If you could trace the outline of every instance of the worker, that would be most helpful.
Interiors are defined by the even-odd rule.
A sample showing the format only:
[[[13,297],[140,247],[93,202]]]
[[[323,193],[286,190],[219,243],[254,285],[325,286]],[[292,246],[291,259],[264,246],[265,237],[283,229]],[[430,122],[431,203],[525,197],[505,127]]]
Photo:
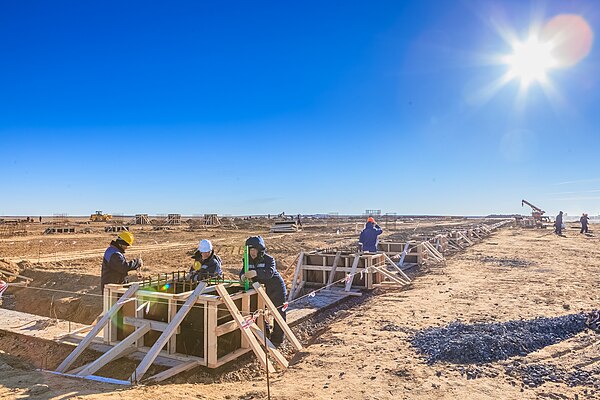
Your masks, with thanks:
[[[587,213],[583,213],[581,219],[580,217],[581,229],[580,233],[584,234],[583,233],[587,234],[588,232],[588,219],[589,221],[588,215]]]
[[[194,263],[190,269],[188,277],[190,280],[197,281],[213,278],[222,278],[222,271],[221,267],[222,261],[220,257],[214,253],[214,250],[212,244],[209,240],[204,239],[200,241],[197,249],[192,256]]]
[[[301,219],[301,215],[299,213],[297,216],[297,221],[296,221],[298,226],[302,227]]]
[[[359,239],[359,243],[362,251],[371,252],[377,252],[378,236],[384,231],[376,223],[373,217],[369,217],[365,226],[360,235]]]
[[[283,319],[286,320],[286,311],[282,309],[287,295],[285,282],[279,273],[276,268],[276,262],[274,258],[266,253],[266,248],[264,240],[261,236],[254,236],[248,238],[245,243],[248,248],[248,272],[243,267],[240,273],[240,281],[250,280],[265,285],[266,292],[269,298],[278,310]],[[270,338],[271,342],[277,347],[283,342],[284,336],[282,328],[275,321]],[[267,325],[267,331],[269,330]]]
[[[559,235],[562,235],[563,217],[563,213],[564,212],[560,211],[555,220],[555,233]]]
[[[110,245],[105,252],[103,258],[101,274],[101,290],[103,290],[105,285],[113,283],[118,284],[126,283],[126,279],[129,271],[138,270],[144,265],[142,259],[138,258],[128,262],[124,254],[128,247],[133,245],[134,237],[132,233],[128,231],[122,231],[115,240],[111,241]]]

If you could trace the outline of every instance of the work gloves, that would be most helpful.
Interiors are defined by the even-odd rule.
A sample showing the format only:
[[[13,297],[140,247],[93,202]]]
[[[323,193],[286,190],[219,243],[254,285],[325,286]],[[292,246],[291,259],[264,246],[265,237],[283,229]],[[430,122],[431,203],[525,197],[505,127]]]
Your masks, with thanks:
[[[242,282],[244,282],[246,280],[250,280],[256,277],[257,276],[257,272],[254,270],[249,270],[240,276]]]

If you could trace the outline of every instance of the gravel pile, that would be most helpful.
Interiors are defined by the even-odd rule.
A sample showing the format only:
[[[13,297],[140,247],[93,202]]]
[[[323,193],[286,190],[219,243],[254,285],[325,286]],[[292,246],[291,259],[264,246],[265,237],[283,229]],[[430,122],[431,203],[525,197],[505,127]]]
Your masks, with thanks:
[[[421,353],[425,355],[429,364],[441,361],[464,364],[490,362],[500,360],[504,360],[517,355],[521,356],[567,339],[586,329],[586,316],[582,314],[573,314],[552,318],[538,318],[530,320],[518,320],[501,323],[491,323],[465,324],[461,322],[454,322],[444,327],[430,328],[417,332],[410,342]]]
[[[535,364],[525,365],[515,362],[505,367],[505,372],[509,375],[520,378],[526,386],[533,388],[541,385],[547,382],[564,383],[571,387],[580,386],[592,387],[596,389],[600,388],[600,366],[590,370],[585,370],[577,368],[573,370],[569,371],[556,365],[550,364]]]

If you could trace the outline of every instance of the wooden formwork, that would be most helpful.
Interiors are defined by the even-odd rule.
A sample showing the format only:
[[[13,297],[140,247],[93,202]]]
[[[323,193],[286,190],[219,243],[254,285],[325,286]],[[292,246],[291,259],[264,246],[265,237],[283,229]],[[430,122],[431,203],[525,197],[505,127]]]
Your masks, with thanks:
[[[118,232],[129,231],[129,228],[126,226],[108,226],[104,228],[105,232]]]
[[[178,329],[160,353],[162,355],[172,355],[198,361],[199,365],[216,368],[251,350],[246,343],[242,343],[240,330],[214,286],[206,288],[198,298]],[[166,279],[161,285],[160,291],[142,289],[137,292],[136,299],[124,305],[104,331],[104,343],[114,345],[123,340],[144,323],[149,322],[152,329],[136,342],[136,347],[151,347],[193,291],[192,290],[174,294],[175,287],[171,286],[167,289],[161,289],[174,283]],[[226,289],[239,310],[245,315],[260,309],[263,304],[259,303],[256,291],[252,289],[246,292],[238,285],[231,285]],[[111,285],[105,285],[104,296],[104,312],[108,311],[128,288],[123,285]]]
[[[49,227],[45,229],[43,233],[46,234],[65,233],[75,233],[75,228],[73,227]]]
[[[167,222],[165,222],[169,225],[180,225],[181,223],[181,214],[168,214],[167,217]]]
[[[378,242],[378,250],[383,252],[390,256],[394,256],[401,255],[401,263],[403,266],[420,265],[427,259],[427,254],[425,251],[423,242],[415,241],[410,241],[406,242]]]
[[[137,225],[146,225],[150,224],[149,218],[148,214],[136,214],[134,219],[134,223]]]
[[[133,373],[129,381],[110,380],[114,383],[128,384],[140,382],[147,371],[158,357],[176,360],[178,364],[169,369],[146,379],[150,381],[160,381],[197,366],[216,368],[239,357],[248,352],[253,351],[263,366],[273,372],[273,365],[265,357],[262,344],[278,365],[286,369],[288,362],[264,335],[266,316],[271,316],[279,324],[294,347],[299,351],[302,347],[280,315],[260,284],[255,284],[248,290],[238,283],[196,282],[175,279],[175,273],[172,278],[154,281],[150,280],[148,285],[136,283],[123,285],[109,284],[104,287],[104,313],[87,335],[57,369],[57,373],[97,380],[104,379],[93,374],[108,363],[132,352],[141,352],[146,354]],[[67,372],[74,361],[103,330],[103,341],[111,349],[92,362]]]
[[[217,214],[204,214],[204,225],[209,226],[213,226],[220,225],[221,223],[219,219]]]
[[[346,292],[368,289],[384,284],[395,284],[404,285],[409,283],[410,279],[383,253],[351,253],[339,251],[324,252],[320,251],[300,252],[288,299],[291,300],[298,297],[303,288],[314,287],[320,288],[325,287],[330,288],[335,286],[343,287]],[[386,268],[393,267],[391,272]]]

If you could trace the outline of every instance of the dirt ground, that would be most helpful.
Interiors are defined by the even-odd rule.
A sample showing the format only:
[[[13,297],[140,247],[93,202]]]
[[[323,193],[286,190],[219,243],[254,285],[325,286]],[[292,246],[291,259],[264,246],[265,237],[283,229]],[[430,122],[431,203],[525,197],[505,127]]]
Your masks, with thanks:
[[[271,397],[275,399],[297,399],[309,397],[320,399],[393,399],[401,398],[446,399],[600,398],[597,388],[586,386],[571,387],[561,383],[548,383],[532,388],[505,372],[506,363],[518,360],[525,365],[543,362],[573,368],[594,369],[600,365],[600,337],[588,330],[566,340],[525,356],[481,365],[429,364],[410,344],[410,338],[418,330],[459,320],[467,323],[504,321],[542,316],[551,317],[599,308],[599,285],[600,249],[598,236],[581,234],[572,225],[561,238],[547,230],[503,229],[487,239],[450,258],[444,265],[423,267],[411,286],[402,290],[381,290],[350,301],[325,313],[310,325],[296,327],[306,349],[293,356],[290,368],[270,377]],[[164,384],[123,389],[116,386],[64,378],[37,371],[32,348],[57,355],[47,362],[49,368],[63,356],[62,351],[0,336],[0,398],[36,398],[45,399],[86,398],[261,399],[267,396],[266,379],[251,356],[214,375],[198,369],[171,379]],[[143,257],[148,268],[146,274],[189,268],[189,255],[200,238],[210,238],[224,261],[226,272],[233,277],[239,268],[243,241],[249,234],[262,233],[279,263],[279,269],[291,274],[298,251],[355,243],[354,223],[337,224],[315,223],[300,234],[267,234],[267,224],[224,232],[216,231],[188,232],[182,229],[170,232],[136,231],[136,243],[130,255]],[[17,261],[21,273],[35,279],[32,286],[98,294],[99,259],[112,234],[93,233],[85,235],[34,236],[0,240],[0,258],[7,260],[0,268],[6,269]],[[52,315],[88,323],[100,312],[101,298],[96,296],[52,294],[33,289],[11,289],[16,301],[16,309],[42,315]],[[408,235],[466,222],[462,221],[407,221],[386,231],[386,235]],[[465,373],[465,368],[477,369],[476,378]],[[73,258],[74,252],[79,252],[85,257]]]

